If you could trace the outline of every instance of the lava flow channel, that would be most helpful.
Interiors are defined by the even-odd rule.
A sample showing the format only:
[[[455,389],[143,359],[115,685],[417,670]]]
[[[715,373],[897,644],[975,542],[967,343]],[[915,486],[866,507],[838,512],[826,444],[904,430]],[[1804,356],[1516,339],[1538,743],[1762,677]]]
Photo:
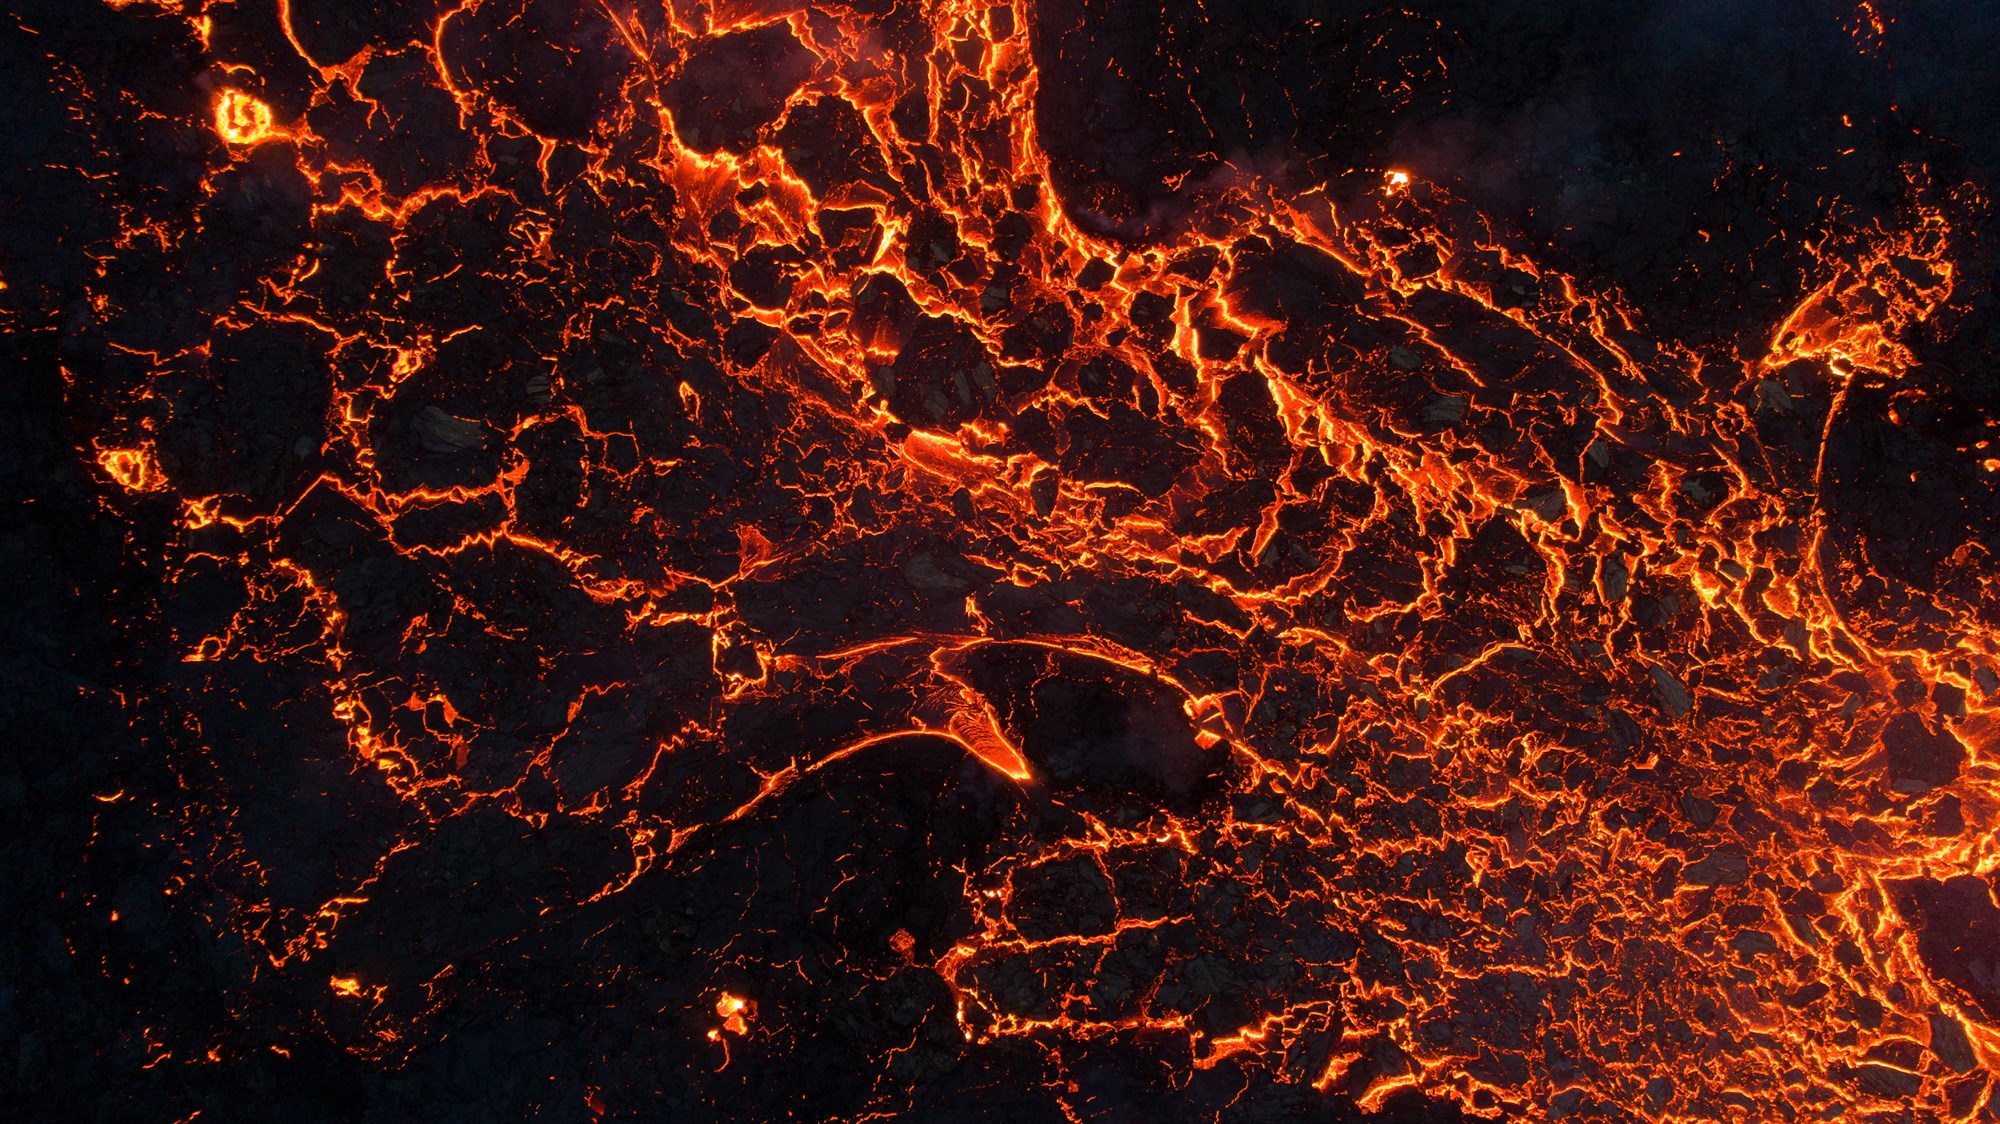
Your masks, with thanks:
[[[1981,186],[1908,166],[1893,207],[1813,227],[1779,315],[1712,328],[1662,322],[1420,173],[1217,164],[1139,207],[1112,188],[1074,198],[1041,139],[1049,13],[1015,2],[112,0],[96,56],[158,75],[142,99],[116,68],[51,63],[72,126],[95,135],[118,203],[61,303],[5,278],[10,329],[53,340],[80,466],[131,580],[115,623],[121,774],[97,782],[68,940],[104,1027],[95,1089],[63,1088],[24,1059],[24,1089],[178,1118],[472,1119],[1197,1120],[1345,1119],[1944,1120],[1983,1114],[2000,1048],[2000,630],[1987,515],[2000,454],[1966,437],[1958,538],[1905,548],[1895,506],[1861,506],[1913,423],[1942,409],[1934,369],[1986,291]],[[1864,3],[1853,50],[1887,50],[1895,30]]]

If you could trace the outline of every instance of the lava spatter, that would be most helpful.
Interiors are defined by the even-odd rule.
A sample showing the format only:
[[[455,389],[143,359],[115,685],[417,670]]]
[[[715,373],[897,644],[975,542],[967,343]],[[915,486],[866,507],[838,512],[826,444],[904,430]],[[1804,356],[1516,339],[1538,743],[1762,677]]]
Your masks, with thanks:
[[[1333,174],[1216,153],[1149,204],[1123,189],[1071,200],[1042,140],[1040,14],[1029,3],[799,4],[472,0],[406,5],[190,2],[109,7],[182,53],[192,93],[149,114],[187,182],[137,192],[76,289],[64,377],[100,503],[147,582],[122,601],[129,736],[148,750],[148,800],[98,800],[91,839],[152,831],[162,878],[92,876],[78,893],[138,936],[103,958],[220,964],[210,1008],[143,1011],[119,1033],[198,1111],[229,1058],[305,1058],[368,1093],[346,1118],[427,1118],[446,1095],[503,1118],[690,1119],[1231,1119],[1412,1111],[1516,1119],[1966,1119],[1983,1110],[2000,1041],[1994,828],[2000,661],[1991,559],[1990,397],[1957,381],[1980,355],[1981,191],[1909,170],[1902,205],[1822,232],[1781,318],[1721,331],[1661,322],[1614,288],[1574,274],[1459,194],[1400,165]],[[1967,513],[1916,538],[1883,488]],[[1880,51],[1885,18],[1865,4],[1859,40]]]

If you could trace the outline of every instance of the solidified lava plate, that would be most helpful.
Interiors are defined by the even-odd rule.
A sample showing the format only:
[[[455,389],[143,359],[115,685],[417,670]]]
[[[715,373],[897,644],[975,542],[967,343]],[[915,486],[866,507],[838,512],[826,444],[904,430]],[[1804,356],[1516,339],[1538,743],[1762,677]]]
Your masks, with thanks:
[[[10,109],[0,181],[0,308],[10,366],[3,554],[13,578],[0,797],[8,838],[0,1099],[26,1119],[576,1121],[1989,1120],[2000,1047],[2000,399],[1989,204],[2000,19],[1972,4],[1242,5],[995,0],[68,0],[0,17],[0,85]]]

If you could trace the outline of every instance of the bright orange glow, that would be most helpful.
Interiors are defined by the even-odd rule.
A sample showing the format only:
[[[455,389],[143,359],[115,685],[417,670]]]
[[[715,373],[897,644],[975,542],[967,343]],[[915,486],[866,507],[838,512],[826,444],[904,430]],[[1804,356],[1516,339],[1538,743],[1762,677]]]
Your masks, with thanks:
[[[226,143],[237,146],[252,146],[275,135],[272,111],[268,105],[248,93],[235,89],[225,89],[217,99],[214,115],[215,130]]]
[[[138,448],[101,450],[98,457],[98,465],[124,489],[131,492],[147,492],[159,490],[167,486],[167,481],[159,469],[149,448]]]
[[[722,1029],[732,1034],[742,1035],[748,1032],[748,1000],[725,991],[719,996],[715,1005],[716,1014],[723,1019]]]
[[[1831,258],[1833,276],[1804,298],[1777,328],[1762,367],[1768,373],[1796,360],[1818,361],[1842,379],[1862,370],[1898,376],[1915,362],[1903,338],[1910,329],[1925,322],[1953,296],[1956,269],[1949,255],[1951,229],[1940,212],[1926,211],[1911,228],[1892,231],[1877,229],[1868,243],[1849,259]]]

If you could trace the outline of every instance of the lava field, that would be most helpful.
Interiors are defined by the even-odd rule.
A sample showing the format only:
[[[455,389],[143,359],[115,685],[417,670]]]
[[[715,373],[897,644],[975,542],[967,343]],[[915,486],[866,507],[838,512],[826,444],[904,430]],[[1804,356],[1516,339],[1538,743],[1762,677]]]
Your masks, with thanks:
[[[2000,164],[2000,10],[1986,3],[1798,0],[1166,0],[10,0],[0,25],[0,330],[7,372],[0,452],[0,1112],[17,1121],[676,1122],[1850,1121],[1923,1124],[2000,1118],[2000,242],[1990,236]]]

